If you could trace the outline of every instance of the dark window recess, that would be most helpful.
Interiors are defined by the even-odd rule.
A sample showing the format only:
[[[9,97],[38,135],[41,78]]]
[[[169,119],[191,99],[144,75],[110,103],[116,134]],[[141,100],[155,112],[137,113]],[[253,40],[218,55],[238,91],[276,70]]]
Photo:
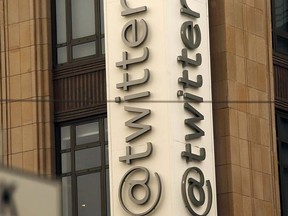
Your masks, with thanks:
[[[273,44],[274,52],[277,54],[282,55],[287,58],[288,52],[288,1],[286,0],[273,0],[272,3],[272,22],[273,40]]]
[[[62,196],[63,216],[88,216],[92,215],[99,216],[109,216],[109,175],[108,156],[107,125],[106,118],[100,118],[96,120],[80,123],[74,123],[66,125],[60,125],[56,131],[57,137],[58,137],[56,146],[57,156],[57,173],[62,181]]]
[[[79,60],[83,60],[104,55],[105,51],[104,40],[103,4],[103,0],[54,0],[53,3],[54,33],[54,65],[63,65],[78,61]]]
[[[281,201],[282,212],[282,216],[288,216],[288,155],[288,112],[282,112],[278,110],[276,110],[276,117],[277,135],[278,157],[279,177],[280,181]]]

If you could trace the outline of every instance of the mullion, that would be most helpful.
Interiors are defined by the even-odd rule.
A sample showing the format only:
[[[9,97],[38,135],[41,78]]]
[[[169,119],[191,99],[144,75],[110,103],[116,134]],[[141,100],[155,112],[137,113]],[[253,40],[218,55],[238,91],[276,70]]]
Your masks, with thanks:
[[[101,29],[100,30],[101,26],[101,22],[100,7],[100,0],[94,0],[94,11],[95,15],[94,13],[95,23],[95,32],[96,38],[95,42],[96,48],[96,54],[98,57],[101,53],[101,49],[100,48],[101,46],[100,37],[99,37]]]
[[[78,214],[78,210],[77,193],[77,178],[75,170],[75,154],[76,136],[76,129],[75,125],[71,125],[70,127],[71,147],[71,173],[72,191],[72,199],[73,211],[72,216],[77,216]]]
[[[72,61],[72,47],[71,43],[72,39],[72,13],[71,0],[66,0],[66,29],[67,45],[67,61],[68,63]]]

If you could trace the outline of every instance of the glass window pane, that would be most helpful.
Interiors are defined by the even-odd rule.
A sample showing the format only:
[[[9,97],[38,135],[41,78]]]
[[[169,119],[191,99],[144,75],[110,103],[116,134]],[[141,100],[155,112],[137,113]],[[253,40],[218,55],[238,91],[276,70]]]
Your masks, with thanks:
[[[288,39],[280,36],[278,35],[277,34],[276,50],[278,52],[283,54],[287,54],[288,56]]]
[[[70,126],[65,126],[67,127],[61,127],[61,148],[62,150],[70,148]]]
[[[281,151],[282,158],[282,163],[287,166],[288,166],[288,143],[286,143],[282,142],[281,144],[282,146],[282,150],[281,148],[282,152]]]
[[[66,63],[67,61],[67,48],[66,46],[64,47],[58,48],[57,50],[58,64]]]
[[[66,0],[56,0],[56,13],[57,31],[57,44],[65,43],[66,41],[66,11],[65,6],[66,8],[65,1]]]
[[[95,55],[96,53],[96,43],[94,42],[90,42],[88,43],[81,44],[79,45],[73,46],[73,58],[75,59],[88,56]]]
[[[99,123],[97,122],[92,122],[94,123],[90,123],[82,125],[76,126],[76,143],[77,145],[89,143],[95,142],[99,141]]]
[[[288,143],[288,119],[286,118],[280,118],[280,124],[279,128],[281,132],[281,133],[279,138],[284,141],[287,141]]]
[[[109,150],[108,145],[105,145],[105,164],[108,165],[109,163]]]
[[[67,153],[63,153],[61,154],[62,168],[62,173],[72,172],[71,171],[71,153],[69,152]]]
[[[288,30],[288,4],[287,0],[275,0],[275,6],[274,11],[275,15],[274,20],[275,18],[275,24],[278,31],[281,30],[279,31],[287,32]]]
[[[87,36],[94,35],[95,33],[95,9],[94,0],[71,0],[72,12],[72,35],[73,39],[79,38]]]
[[[101,216],[101,183],[100,185],[101,180],[100,179],[101,177],[100,173],[94,173],[86,175],[80,176],[77,179],[78,204],[78,216]]]
[[[72,214],[72,201],[71,178],[70,176],[66,177],[63,177],[62,180],[62,206],[63,216],[71,216]]]
[[[75,152],[75,156],[76,170],[88,169],[91,168],[96,167],[101,165],[101,149],[99,145],[98,147],[90,148],[82,150],[79,150]]]

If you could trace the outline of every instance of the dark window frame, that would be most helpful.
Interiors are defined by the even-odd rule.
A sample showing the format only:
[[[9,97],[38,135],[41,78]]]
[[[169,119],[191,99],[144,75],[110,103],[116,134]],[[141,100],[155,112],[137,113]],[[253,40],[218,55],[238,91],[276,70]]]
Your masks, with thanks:
[[[283,156],[282,151],[282,146],[283,144],[288,146],[288,140],[283,140],[285,139],[280,136],[284,133],[288,133],[286,132],[288,131],[284,132],[282,127],[280,127],[280,123],[279,123],[281,118],[284,118],[288,120],[288,111],[280,110],[281,109],[277,109],[275,110],[276,114],[276,127],[277,141],[278,161],[279,182],[280,186],[280,190],[281,208],[281,215],[283,216],[287,216],[288,214],[288,194],[285,194],[284,190],[288,190],[287,188],[288,186],[287,182],[284,181],[284,171],[285,169],[287,173],[288,171],[288,163],[284,165],[284,159],[281,157]]]
[[[108,145],[108,141],[105,140],[105,126],[104,119],[108,117],[105,115],[98,115],[100,116],[86,118],[79,120],[74,120],[62,123],[58,123],[55,127],[56,149],[56,172],[57,178],[61,180],[64,177],[71,177],[72,206],[72,216],[78,216],[78,207],[77,184],[77,179],[79,176],[86,175],[94,173],[100,173],[101,179],[100,188],[101,186],[101,216],[108,216],[109,200],[107,203],[107,191],[109,191],[109,186],[106,185],[106,175],[109,170],[109,164],[106,164],[106,146]],[[78,150],[91,148],[92,147],[101,146],[101,165],[97,167],[90,168],[76,171],[75,164],[76,161],[75,156],[75,152]],[[93,122],[99,122],[99,141],[80,145],[76,145],[76,126],[91,123]],[[66,126],[70,126],[70,149],[61,150],[61,128]],[[71,152],[71,172],[61,173],[62,166],[61,153]]]
[[[52,51],[53,55],[52,56],[53,68],[59,70],[80,65],[83,64],[91,64],[95,59],[99,59],[101,62],[105,62],[105,52],[103,54],[102,51],[103,47],[102,46],[101,40],[104,39],[105,35],[101,33],[101,28],[102,22],[101,22],[104,17],[101,17],[100,1],[104,0],[94,0],[95,9],[94,7],[95,15],[95,35],[92,35],[80,38],[74,39],[72,37],[72,17],[71,0],[65,0],[66,6],[66,42],[64,43],[57,44],[57,31],[56,8],[56,0],[51,0],[51,5],[52,37]],[[74,45],[78,45],[83,44],[90,42],[94,42],[95,40],[96,45],[95,50],[96,48],[96,54],[88,56],[73,59],[73,55],[72,50]],[[58,64],[58,59],[57,48],[63,47],[67,45],[67,62]],[[105,46],[104,49],[105,50]]]

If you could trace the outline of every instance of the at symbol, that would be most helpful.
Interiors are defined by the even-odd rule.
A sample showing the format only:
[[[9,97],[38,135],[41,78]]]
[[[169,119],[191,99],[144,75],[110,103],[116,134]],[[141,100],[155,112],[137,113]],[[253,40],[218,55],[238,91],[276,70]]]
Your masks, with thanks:
[[[210,212],[212,204],[212,190],[210,182],[211,181],[207,179],[206,184],[208,192],[208,200],[207,207],[204,213],[203,214],[199,214],[197,213],[193,210],[193,206],[198,207],[202,206],[205,202],[205,193],[203,188],[204,186],[205,181],[203,173],[199,168],[195,167],[191,167],[186,170],[182,178],[182,184],[181,189],[183,199],[186,207],[193,216],[205,216]],[[198,173],[200,179],[199,181],[193,178],[188,178],[188,174],[193,171],[197,173]],[[199,195],[199,200],[195,195],[195,191],[197,190]],[[187,185],[187,181],[188,183],[188,188]],[[188,200],[189,197],[189,202]],[[193,205],[190,204],[192,203]]]
[[[162,191],[162,187],[161,180],[158,174],[159,173],[155,173],[156,179],[157,179],[158,191],[156,199],[153,205],[149,209],[144,212],[140,213],[136,213],[130,210],[124,202],[123,198],[125,193],[127,194],[128,192],[129,199],[135,204],[140,205],[144,205],[150,200],[151,192],[150,188],[148,184],[150,179],[150,175],[149,170],[143,167],[134,167],[126,172],[121,181],[119,187],[118,195],[120,203],[123,209],[129,214],[135,216],[142,216],[150,214],[156,208],[159,203],[161,197]],[[137,187],[141,188],[145,191],[145,195],[142,199],[138,199],[135,195],[135,190]],[[132,176],[137,172],[141,172],[145,174],[145,178],[143,179],[137,180],[133,180],[131,176]],[[124,189],[128,187],[128,191]]]

